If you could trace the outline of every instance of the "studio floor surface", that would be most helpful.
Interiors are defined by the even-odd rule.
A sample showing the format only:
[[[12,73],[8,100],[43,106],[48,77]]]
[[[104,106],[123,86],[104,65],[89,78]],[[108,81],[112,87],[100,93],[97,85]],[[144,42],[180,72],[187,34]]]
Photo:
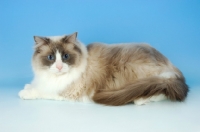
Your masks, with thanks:
[[[140,106],[129,104],[124,106],[120,106],[114,107],[95,104],[86,104],[77,102],[73,103],[66,102],[62,101],[40,100],[21,100],[18,95],[19,88],[0,88],[0,132],[200,132],[200,88],[195,88],[191,88],[189,95],[186,101],[182,103],[176,102],[165,101],[152,103],[146,105]]]

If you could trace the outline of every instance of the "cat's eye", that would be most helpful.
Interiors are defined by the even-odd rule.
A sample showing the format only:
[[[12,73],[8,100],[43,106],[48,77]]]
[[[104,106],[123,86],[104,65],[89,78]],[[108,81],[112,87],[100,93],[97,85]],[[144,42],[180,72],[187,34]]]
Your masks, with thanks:
[[[54,60],[55,59],[54,55],[49,55],[47,56],[48,60]]]
[[[64,54],[62,58],[64,59],[62,60],[68,60],[70,56],[69,54]]]

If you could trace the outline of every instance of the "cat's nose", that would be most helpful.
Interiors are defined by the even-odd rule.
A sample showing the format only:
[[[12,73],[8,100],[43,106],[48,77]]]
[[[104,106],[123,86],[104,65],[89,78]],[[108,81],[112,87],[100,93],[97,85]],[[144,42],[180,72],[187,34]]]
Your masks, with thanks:
[[[56,65],[56,67],[59,71],[60,70],[64,67],[61,65]]]

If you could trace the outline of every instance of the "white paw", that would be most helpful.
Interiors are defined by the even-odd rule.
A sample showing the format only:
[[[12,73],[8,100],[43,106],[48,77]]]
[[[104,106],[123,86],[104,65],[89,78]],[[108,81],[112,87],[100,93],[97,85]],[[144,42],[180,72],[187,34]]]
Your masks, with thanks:
[[[160,95],[155,95],[150,98],[150,102],[151,101],[155,102],[165,100],[168,98],[163,94],[158,94]]]
[[[140,98],[136,100],[134,100],[134,104],[139,105],[144,105],[149,103],[150,102],[155,102],[165,100],[168,98],[163,94],[159,94],[161,95],[155,95],[151,97],[144,99],[145,98]]]
[[[134,104],[139,105],[144,105],[149,103],[150,101],[147,97],[147,99],[140,98],[135,100],[134,99]]]
[[[25,85],[25,88],[19,92],[19,97],[22,99],[37,99],[38,97],[38,92],[37,94],[36,90],[30,88],[30,83],[29,85]]]

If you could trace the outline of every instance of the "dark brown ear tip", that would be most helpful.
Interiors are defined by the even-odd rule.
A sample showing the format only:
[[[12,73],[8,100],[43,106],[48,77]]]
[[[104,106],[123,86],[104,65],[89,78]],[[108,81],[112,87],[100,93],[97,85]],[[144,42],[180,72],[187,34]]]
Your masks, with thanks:
[[[46,37],[34,36],[33,36],[36,43],[49,43],[50,39]]]
[[[43,38],[38,36],[33,36],[34,40],[41,38]]]
[[[38,36],[33,36],[34,39],[38,38],[36,37]]]
[[[33,36],[34,41],[36,42],[38,37],[37,36]]]

